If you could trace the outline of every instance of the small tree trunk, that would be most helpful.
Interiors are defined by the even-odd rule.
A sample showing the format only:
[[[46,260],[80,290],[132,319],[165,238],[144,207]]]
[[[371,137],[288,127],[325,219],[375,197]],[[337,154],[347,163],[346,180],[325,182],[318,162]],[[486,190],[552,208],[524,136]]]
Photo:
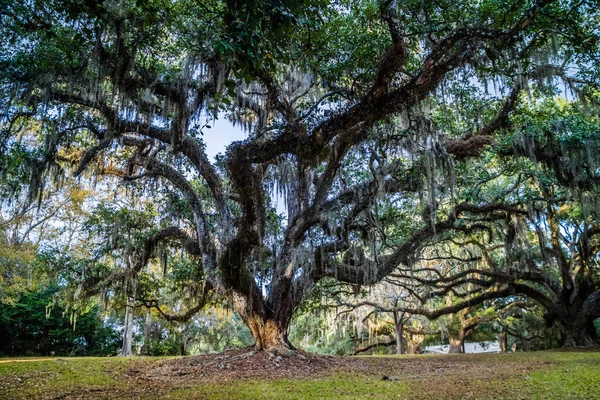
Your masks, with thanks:
[[[448,353],[451,354],[464,353],[464,345],[465,335],[464,331],[460,331],[457,336],[451,335],[450,334],[449,341],[449,349]]]
[[[504,353],[508,352],[508,329],[506,326],[502,326],[502,331],[499,342],[500,352]]]
[[[181,351],[181,355],[184,356],[188,355],[188,347],[190,339],[190,336],[188,331],[190,326],[186,325],[185,325],[183,330],[181,334],[181,342],[180,347]]]
[[[125,316],[123,338],[123,343],[120,355],[123,356],[132,356],[133,354],[132,348],[133,340],[133,313],[134,311],[132,306],[133,302],[133,298],[129,297],[127,301]]]
[[[410,338],[408,341],[408,349],[407,353],[410,354],[419,354],[421,350],[421,345],[425,339],[425,335],[419,334],[410,334]]]
[[[404,344],[404,340],[403,336],[404,326],[402,318],[399,318],[398,313],[399,312],[394,312],[393,315],[395,327],[396,337],[396,353],[399,354],[403,354],[405,353]]]
[[[148,308],[146,311],[146,317],[144,327],[144,343],[142,347],[142,354],[144,355],[148,355],[150,346],[151,338],[152,316],[151,310]]]
[[[187,355],[187,339],[185,335],[186,334],[183,334],[181,339],[180,348],[180,355],[185,356]]]

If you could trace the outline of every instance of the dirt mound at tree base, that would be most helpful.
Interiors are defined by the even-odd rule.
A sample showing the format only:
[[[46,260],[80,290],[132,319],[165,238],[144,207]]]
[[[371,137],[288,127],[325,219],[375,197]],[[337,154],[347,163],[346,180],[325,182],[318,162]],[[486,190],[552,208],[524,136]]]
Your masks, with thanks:
[[[362,360],[331,356],[327,356],[298,351],[284,356],[266,351],[255,351],[250,348],[245,349],[228,351],[218,354],[210,354],[172,359],[152,364],[141,370],[131,370],[129,375],[138,378],[143,378],[153,381],[168,380],[171,384],[175,380],[184,380],[219,381],[235,379],[249,379],[253,378],[268,379],[291,378],[307,378],[325,373],[329,374],[336,371],[365,370],[369,368]]]

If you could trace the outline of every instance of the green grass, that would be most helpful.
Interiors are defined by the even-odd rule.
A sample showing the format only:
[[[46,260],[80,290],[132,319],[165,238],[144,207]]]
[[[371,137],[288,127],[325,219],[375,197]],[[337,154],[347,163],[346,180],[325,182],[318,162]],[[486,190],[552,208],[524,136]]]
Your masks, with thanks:
[[[284,379],[273,381],[247,381],[224,384],[206,384],[176,391],[169,393],[169,398],[180,399],[275,399],[289,400],[320,399],[360,399],[379,398],[383,395],[389,399],[400,399],[405,398],[409,386],[404,382],[389,382],[371,378],[347,374],[337,374],[323,379],[299,380]]]
[[[450,394],[444,398],[469,399],[550,399],[561,400],[565,399],[594,400],[600,399],[600,352],[563,352],[552,351],[548,352],[540,352],[475,356],[473,362],[484,362],[490,365],[497,365],[499,371],[508,365],[513,371],[506,376],[495,376],[493,371],[473,379],[469,377],[438,380],[433,382],[436,392],[442,391]],[[413,390],[421,390],[428,392],[422,385],[412,385]],[[428,399],[435,399],[435,395],[430,395],[421,398]]]
[[[507,383],[514,393],[522,393],[525,399],[600,399],[600,353],[591,353],[569,352],[565,353],[551,352],[543,354],[543,361],[548,362],[554,362],[559,364],[550,368],[533,371],[525,376],[520,380],[512,380]]]
[[[267,380],[241,380],[219,383],[196,380],[162,381],[149,381],[132,377],[127,371],[143,368],[159,359],[155,358],[64,358],[32,359],[19,362],[0,358],[0,399],[47,399],[58,398],[125,399],[141,398],[160,399],[365,399],[373,398],[404,399],[600,399],[600,352],[550,352],[478,355],[390,357],[361,357],[373,367],[365,372],[336,372],[315,378]],[[380,380],[383,374],[399,376],[397,381]]]
[[[4,393],[9,398],[42,398],[51,393],[55,397],[74,392],[116,388],[123,385],[118,377],[131,363],[138,361],[124,358],[91,358],[53,358],[28,360],[24,359],[13,360],[0,359],[0,398],[5,399]]]

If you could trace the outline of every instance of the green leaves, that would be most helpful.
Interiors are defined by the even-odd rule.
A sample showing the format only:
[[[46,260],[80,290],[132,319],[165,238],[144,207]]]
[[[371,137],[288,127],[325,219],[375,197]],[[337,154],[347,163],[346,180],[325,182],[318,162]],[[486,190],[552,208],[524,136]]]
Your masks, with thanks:
[[[0,355],[6,356],[95,355],[114,355],[120,346],[119,334],[112,326],[105,326],[100,314],[98,305],[92,306],[89,311],[79,316],[75,325],[69,321],[67,309],[57,299],[57,287],[49,286],[36,289],[25,293],[12,305],[0,304]]]

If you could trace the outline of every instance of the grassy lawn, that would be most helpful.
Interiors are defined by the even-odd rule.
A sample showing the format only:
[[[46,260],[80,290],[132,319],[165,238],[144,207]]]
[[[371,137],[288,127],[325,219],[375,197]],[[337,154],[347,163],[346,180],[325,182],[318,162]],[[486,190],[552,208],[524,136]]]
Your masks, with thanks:
[[[173,370],[173,376],[156,376],[156,366],[168,360],[161,358],[82,358],[0,359],[0,399],[249,399],[493,399],[600,399],[600,352],[552,352],[470,355],[424,356],[374,356],[348,359],[348,368],[328,371],[309,376],[274,378],[267,376],[259,378],[235,379],[218,374],[206,376]]]
[[[127,387],[127,381],[120,378],[132,364],[140,362],[142,360],[130,360],[123,358],[93,358],[78,358],[14,359],[0,359],[0,399],[42,398],[67,398],[72,393],[93,393],[103,390],[108,390]]]

